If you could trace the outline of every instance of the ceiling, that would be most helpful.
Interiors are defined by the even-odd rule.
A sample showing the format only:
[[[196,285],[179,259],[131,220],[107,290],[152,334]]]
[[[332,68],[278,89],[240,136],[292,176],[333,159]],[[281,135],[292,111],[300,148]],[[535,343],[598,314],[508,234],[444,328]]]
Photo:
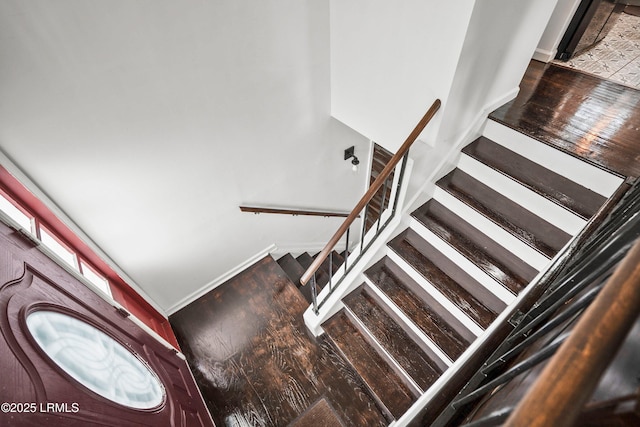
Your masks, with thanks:
[[[168,311],[271,244],[289,248],[316,246],[327,240],[338,225],[335,219],[243,215],[237,207],[242,204],[349,210],[363,191],[366,179],[364,171],[353,174],[341,151],[354,144],[357,156],[367,158],[368,140],[330,117],[329,1],[285,1],[207,0],[180,2],[169,0],[116,0],[96,2],[81,0],[3,0],[0,4],[0,149],[99,249],[162,309]]]

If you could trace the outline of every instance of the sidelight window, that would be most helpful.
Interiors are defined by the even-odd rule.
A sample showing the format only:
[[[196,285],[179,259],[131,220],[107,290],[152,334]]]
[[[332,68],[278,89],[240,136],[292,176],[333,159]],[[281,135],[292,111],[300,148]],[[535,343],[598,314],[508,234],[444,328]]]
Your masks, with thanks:
[[[24,229],[28,231],[33,232],[34,231],[33,224],[33,217],[29,215],[21,209],[16,206],[18,205],[14,202],[4,194],[0,191],[0,208],[3,212],[17,223]]]
[[[41,243],[45,246],[58,258],[83,276],[87,280],[109,296],[111,296],[111,292],[108,280],[79,256],[77,252],[54,233],[47,228],[34,216],[29,214],[27,210],[7,195],[0,191],[0,210],[19,225],[19,226],[39,239]]]
[[[178,345],[167,319],[147,300],[122,279],[117,271],[110,265],[89,245],[60,219],[56,215],[53,211],[0,164],[0,219],[13,228],[18,229],[30,239],[41,242],[39,248],[49,256],[52,260],[71,272],[93,289],[102,291],[104,295],[117,302],[133,316],[141,321],[176,348]]]
[[[56,255],[66,263],[77,271],[79,271],[79,266],[76,254],[44,227],[40,226],[39,229],[40,241]]]

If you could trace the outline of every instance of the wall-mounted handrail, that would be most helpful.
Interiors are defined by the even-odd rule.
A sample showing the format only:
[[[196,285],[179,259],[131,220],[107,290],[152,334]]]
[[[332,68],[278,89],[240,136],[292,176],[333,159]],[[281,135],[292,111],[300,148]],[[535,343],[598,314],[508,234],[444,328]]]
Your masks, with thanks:
[[[313,210],[307,210],[291,208],[276,208],[253,206],[239,206],[240,210],[244,212],[259,214],[265,213],[268,214],[278,214],[298,216],[309,216],[332,217],[348,217],[349,212],[337,212]]]
[[[372,184],[345,220],[305,272],[302,276],[300,280],[301,285],[306,285],[311,279],[356,219],[362,211],[374,197],[387,180],[397,165],[405,156],[412,145],[441,106],[441,101],[437,98],[420,121]]]
[[[527,426],[572,425],[580,413],[585,402],[590,398],[604,371],[609,365],[638,317],[640,310],[640,242],[637,242],[616,270],[594,302],[585,312],[568,338],[548,364],[529,391],[506,422],[505,426]]]

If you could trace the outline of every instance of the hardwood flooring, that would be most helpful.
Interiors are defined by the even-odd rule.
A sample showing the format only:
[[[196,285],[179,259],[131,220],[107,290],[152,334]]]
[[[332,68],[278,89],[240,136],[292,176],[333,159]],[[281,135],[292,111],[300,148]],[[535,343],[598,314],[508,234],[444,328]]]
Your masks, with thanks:
[[[496,313],[484,306],[468,289],[473,289],[481,286],[470,276],[466,274],[456,265],[425,241],[419,238],[413,230],[408,229],[389,242],[389,247],[422,275],[425,279],[483,328],[487,328],[496,317]],[[437,266],[434,261],[442,263],[447,263],[450,269],[455,269],[453,276],[458,277],[460,281],[466,281],[466,288],[448,275]],[[421,249],[416,248],[411,241],[421,240]]]
[[[510,291],[515,294],[521,291],[537,274],[535,270],[507,250],[493,241],[488,239],[485,235],[439,203],[435,200],[431,200],[412,213],[413,217],[441,239],[454,247],[467,258]]]
[[[443,371],[416,342],[410,334],[397,323],[393,317],[385,310],[384,305],[380,303],[374,292],[370,291],[366,286],[362,286],[359,291],[353,292],[343,300],[353,315],[359,318],[362,323],[366,322],[367,328],[380,345],[402,368],[415,382],[421,391],[425,391],[439,378]]]
[[[451,315],[432,299],[424,295],[418,295],[408,287],[409,281],[400,277],[392,270],[392,266],[387,258],[383,258],[383,260],[367,270],[365,274],[396,306],[400,308],[407,317],[427,336],[440,347],[451,360],[456,360],[470,344],[470,340],[462,336],[449,322]]]
[[[291,427],[316,427],[320,426],[327,427],[342,427],[343,425],[339,418],[338,418],[334,409],[329,405],[327,401],[323,398],[315,404],[307,411],[291,423]]]
[[[357,426],[381,426],[389,423],[366,387],[329,341],[323,338],[317,339],[309,335],[303,320],[303,313],[308,304],[278,264],[270,257],[266,257],[255,265],[171,316],[170,321],[207,405],[216,425],[261,426],[283,426],[295,421],[297,425],[305,425],[301,419],[331,418],[334,425]],[[306,417],[300,415],[322,398],[326,403]],[[327,407],[334,408],[335,412],[328,414]]]
[[[532,61],[522,81],[519,95],[513,100],[499,108],[490,115],[492,119],[550,145],[623,176],[640,177],[640,91],[584,73],[553,65]]]
[[[540,165],[501,146],[485,137],[480,137],[461,151],[466,154],[497,171],[507,176],[527,188],[541,195],[586,220],[593,216],[606,199],[602,196],[580,185],[561,175],[551,171]]]
[[[524,208],[518,204],[457,168],[438,181],[437,185],[481,214],[548,258],[552,258],[570,239],[570,235]]]

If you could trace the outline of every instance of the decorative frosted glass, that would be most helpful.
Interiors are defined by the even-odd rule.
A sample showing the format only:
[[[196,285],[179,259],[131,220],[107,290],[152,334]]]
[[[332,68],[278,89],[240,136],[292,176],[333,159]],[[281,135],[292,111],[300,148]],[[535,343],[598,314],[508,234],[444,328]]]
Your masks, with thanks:
[[[56,312],[41,310],[27,315],[27,327],[40,347],[61,369],[90,390],[112,401],[125,406],[138,409],[151,409],[161,404],[164,399],[164,388],[155,374],[132,353],[112,338],[94,327],[76,318]]]

